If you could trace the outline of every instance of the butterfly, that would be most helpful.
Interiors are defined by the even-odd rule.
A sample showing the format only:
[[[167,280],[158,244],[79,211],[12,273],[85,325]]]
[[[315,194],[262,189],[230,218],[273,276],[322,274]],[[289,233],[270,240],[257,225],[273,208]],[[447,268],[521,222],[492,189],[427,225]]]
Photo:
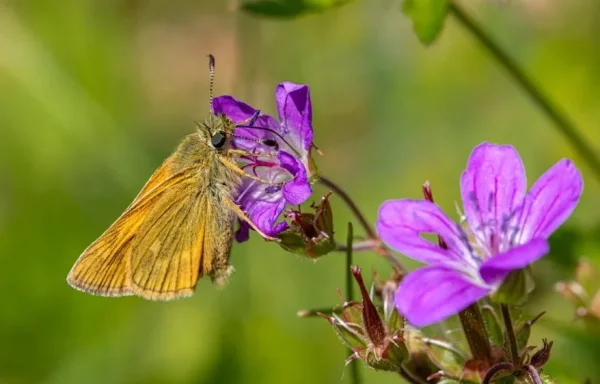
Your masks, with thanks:
[[[209,54],[210,86],[210,113],[207,119],[197,124],[197,131],[185,137],[172,155],[168,157],[152,176],[122,215],[95,241],[82,253],[67,276],[67,282],[74,288],[91,294],[103,296],[120,296],[137,295],[149,300],[169,300],[192,295],[199,278],[208,274],[216,284],[223,284],[234,270],[229,261],[234,235],[234,225],[237,217],[246,222],[264,238],[273,241],[279,240],[268,236],[259,229],[234,201],[236,192],[244,176],[268,183],[246,173],[236,164],[236,157],[252,155],[233,147],[234,129],[244,124],[251,127],[259,112],[248,121],[236,124],[224,114],[215,115],[212,108],[212,91],[214,80],[214,57]],[[266,145],[275,146],[274,141],[267,140]]]

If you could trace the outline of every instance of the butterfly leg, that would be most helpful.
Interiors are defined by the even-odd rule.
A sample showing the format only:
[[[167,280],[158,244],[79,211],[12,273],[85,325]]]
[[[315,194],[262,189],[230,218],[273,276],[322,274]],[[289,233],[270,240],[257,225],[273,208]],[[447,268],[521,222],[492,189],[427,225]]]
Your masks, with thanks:
[[[229,149],[228,152],[228,156],[232,156],[251,157],[266,157],[270,158],[278,156],[276,154],[264,153],[256,154],[250,153],[244,150],[236,149]]]
[[[267,235],[258,228],[246,214],[235,202],[228,198],[224,198],[224,202],[226,206],[234,212],[239,218],[247,223],[261,236],[266,240],[271,241],[280,242],[280,239],[272,237]]]
[[[236,123],[236,127],[252,127],[260,115],[261,110],[256,110],[253,115],[248,118]]]
[[[267,185],[278,186],[283,185],[280,183],[274,183],[260,178],[246,173],[235,163],[230,160],[224,156],[219,156],[219,159],[222,164],[226,166],[240,176],[249,178],[257,181]]]

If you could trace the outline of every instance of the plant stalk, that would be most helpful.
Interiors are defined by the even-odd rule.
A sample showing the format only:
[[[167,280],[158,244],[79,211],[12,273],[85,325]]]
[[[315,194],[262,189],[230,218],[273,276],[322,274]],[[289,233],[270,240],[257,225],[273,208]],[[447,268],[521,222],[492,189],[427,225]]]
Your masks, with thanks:
[[[478,361],[491,363],[491,348],[488,333],[479,307],[477,303],[474,303],[459,313],[459,318],[473,358]]]
[[[342,199],[349,208],[360,223],[367,234],[368,238],[372,241],[372,245],[368,248],[361,248],[364,249],[371,249],[388,260],[396,272],[400,273],[404,275],[407,271],[402,264],[381,241],[377,235],[373,227],[368,222],[356,204],[344,190],[332,181],[319,175],[319,182],[330,189]]]
[[[481,43],[531,99],[554,124],[572,146],[578,151],[580,155],[592,170],[596,178],[600,181],[600,160],[597,156],[598,151],[590,146],[578,131],[575,125],[565,113],[554,104],[508,54],[501,48],[499,44],[474,21],[459,5],[454,2],[450,2],[448,10],[451,15]]]
[[[511,318],[509,309],[507,304],[501,304],[501,311],[505,327],[505,331],[507,336],[510,352],[512,363],[515,368],[519,368],[521,365],[520,357],[516,337]]]
[[[353,256],[353,227],[351,221],[348,224],[347,236],[346,251],[346,264],[345,268],[346,290],[346,300],[350,302],[354,301],[353,294],[353,281],[351,267],[353,264],[352,258]],[[351,382],[354,384],[360,384],[361,380],[358,363],[357,359],[350,362],[350,370]],[[355,352],[349,348],[350,353],[352,354]]]

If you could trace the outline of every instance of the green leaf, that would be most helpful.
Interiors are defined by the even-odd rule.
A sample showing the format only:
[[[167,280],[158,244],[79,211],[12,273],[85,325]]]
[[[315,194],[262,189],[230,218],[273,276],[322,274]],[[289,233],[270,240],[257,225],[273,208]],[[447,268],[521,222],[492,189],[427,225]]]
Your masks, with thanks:
[[[462,353],[451,344],[445,341],[429,338],[424,339],[426,345],[425,350],[431,361],[440,369],[453,376],[460,376],[467,359]]]
[[[504,339],[502,327],[501,322],[494,308],[488,305],[485,305],[481,307],[482,316],[491,339],[493,345],[498,346],[502,346]]]
[[[535,283],[533,279],[530,267],[527,267],[523,269],[512,271],[505,279],[501,286],[492,296],[493,300],[498,303],[517,304],[523,303],[524,301],[533,290],[535,287]]]
[[[529,320],[521,322],[515,326],[515,331],[517,339],[517,344],[520,351],[527,347],[528,340],[531,334],[531,328],[539,319],[546,312],[542,312],[535,317]]]
[[[540,376],[540,378],[544,384],[550,384],[559,383],[553,377],[547,374],[541,373]]]
[[[311,13],[321,12],[350,2],[352,0],[261,0],[257,1],[247,1],[242,4],[241,9],[252,14],[259,16],[282,18],[291,18]]]
[[[437,37],[443,28],[449,5],[449,0],[404,0],[403,7],[403,12],[413,20],[413,28],[420,41],[425,45],[431,44]]]

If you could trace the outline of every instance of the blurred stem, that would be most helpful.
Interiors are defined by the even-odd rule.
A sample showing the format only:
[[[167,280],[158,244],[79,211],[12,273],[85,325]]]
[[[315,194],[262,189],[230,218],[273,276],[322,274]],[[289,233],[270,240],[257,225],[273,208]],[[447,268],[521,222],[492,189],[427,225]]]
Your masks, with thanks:
[[[411,371],[406,368],[406,367],[402,366],[400,369],[399,373],[407,382],[415,384],[427,384],[428,382],[427,380],[423,379]]]
[[[556,127],[579,153],[582,158],[586,161],[598,180],[600,180],[600,160],[596,155],[597,151],[588,145],[568,116],[548,99],[548,97],[544,95],[537,85],[530,79],[513,59],[469,16],[464,11],[458,4],[450,1],[449,11],[461,24],[465,28],[475,36],[479,41],[504,68],[510,75],[521,87],[530,98],[546,115],[555,125]]]
[[[378,246],[378,241],[375,241],[371,239],[368,239],[363,241],[357,242],[352,245],[352,250],[355,251],[368,251],[372,250]],[[348,248],[346,244],[337,244],[336,247],[336,251],[345,252],[346,252]]]
[[[352,260],[353,252],[353,227],[351,221],[348,224],[347,238],[345,275],[346,281],[346,300],[350,302],[354,301],[353,294],[353,281],[351,267],[353,264]],[[353,384],[357,384],[361,383],[358,363],[357,359],[353,359],[350,363],[350,371],[351,381]],[[349,349],[350,353],[354,355],[354,350]]]
[[[327,315],[330,315],[334,313],[340,314],[342,310],[341,308],[336,308],[328,307],[328,308],[306,309],[301,310],[297,311],[297,316],[302,318],[309,317],[316,317],[320,316],[319,313]]]
[[[500,304],[502,316],[504,321],[505,329],[508,341],[512,363],[515,368],[519,368],[521,365],[516,336],[514,330],[511,318],[509,309],[507,304]]]
[[[484,362],[491,363],[491,348],[487,331],[480,309],[477,303],[474,303],[459,313],[459,318],[467,340],[473,359]]]
[[[360,223],[372,243],[369,247],[361,248],[364,250],[369,249],[386,258],[390,263],[396,272],[404,275],[407,271],[401,263],[381,241],[377,235],[374,229],[368,222],[356,204],[345,191],[332,181],[322,176],[319,176],[319,182],[331,190],[340,197],[349,208]],[[366,245],[365,241],[362,245]],[[341,250],[339,246],[337,250]]]

